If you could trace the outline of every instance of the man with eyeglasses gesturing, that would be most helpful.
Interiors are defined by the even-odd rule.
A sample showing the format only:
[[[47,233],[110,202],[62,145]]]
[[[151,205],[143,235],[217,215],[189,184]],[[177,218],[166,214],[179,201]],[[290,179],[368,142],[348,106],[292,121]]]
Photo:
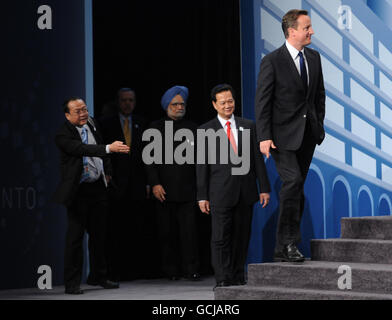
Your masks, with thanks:
[[[61,161],[61,181],[54,195],[54,201],[66,206],[68,222],[65,245],[64,275],[65,293],[70,294],[80,294],[84,292],[80,289],[83,261],[83,237],[86,230],[89,235],[90,272],[87,281],[88,285],[99,285],[106,289],[113,289],[119,287],[117,283],[112,282],[107,279],[107,268],[105,256],[105,229],[107,202],[107,186],[111,178],[111,168],[108,154],[113,152],[120,153],[129,153],[129,147],[119,140],[105,146],[95,120],[89,117],[87,107],[84,101],[76,96],[65,101],[63,105],[66,121],[56,134],[55,142],[60,151]]]

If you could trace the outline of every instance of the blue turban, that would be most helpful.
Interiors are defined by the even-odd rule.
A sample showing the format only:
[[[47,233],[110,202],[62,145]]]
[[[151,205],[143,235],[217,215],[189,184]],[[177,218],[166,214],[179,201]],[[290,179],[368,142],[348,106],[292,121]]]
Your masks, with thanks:
[[[186,103],[188,96],[188,88],[183,86],[173,86],[172,88],[168,89],[162,97],[161,102],[161,104],[164,110],[166,111],[170,103],[176,95],[181,95],[181,96],[184,100]]]

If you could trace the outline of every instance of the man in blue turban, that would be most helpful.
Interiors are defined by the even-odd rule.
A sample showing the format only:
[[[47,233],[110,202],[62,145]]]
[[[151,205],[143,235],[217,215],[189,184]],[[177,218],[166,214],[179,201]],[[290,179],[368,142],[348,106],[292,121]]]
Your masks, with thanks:
[[[190,280],[199,280],[200,276],[198,272],[199,266],[196,213],[196,184],[195,165],[186,163],[181,164],[175,163],[152,164],[147,166],[147,172],[149,183],[152,188],[152,192],[156,200],[156,209],[159,232],[159,238],[161,247],[162,271],[169,279],[174,280],[184,277]],[[165,117],[151,124],[151,128],[159,130],[164,141],[166,141],[165,134],[175,135],[178,130],[185,129],[192,131],[195,138],[197,125],[189,120],[185,120],[186,104],[188,97],[188,88],[181,86],[174,86],[165,92],[161,100],[161,104],[166,113]],[[196,145],[194,141],[174,141],[172,150],[176,150],[179,144],[188,143],[193,149]],[[173,133],[166,133],[165,128],[169,126],[173,128]],[[163,159],[167,159],[163,149]],[[171,159],[175,158],[173,152]]]
[[[178,95],[180,95],[185,103],[187,102],[189,92],[187,87],[181,86],[173,86],[165,92],[161,99],[161,105],[166,112],[172,100]]]

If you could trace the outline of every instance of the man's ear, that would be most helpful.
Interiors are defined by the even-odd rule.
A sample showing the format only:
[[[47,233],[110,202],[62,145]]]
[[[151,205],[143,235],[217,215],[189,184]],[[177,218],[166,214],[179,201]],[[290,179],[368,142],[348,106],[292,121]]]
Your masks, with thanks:
[[[291,27],[289,27],[288,30],[289,39],[291,37],[294,31],[296,31],[296,29]]]
[[[68,121],[70,121],[70,114],[69,113],[65,113],[65,116]]]
[[[212,101],[213,107],[216,108],[214,109],[218,111],[216,104],[216,102]]]

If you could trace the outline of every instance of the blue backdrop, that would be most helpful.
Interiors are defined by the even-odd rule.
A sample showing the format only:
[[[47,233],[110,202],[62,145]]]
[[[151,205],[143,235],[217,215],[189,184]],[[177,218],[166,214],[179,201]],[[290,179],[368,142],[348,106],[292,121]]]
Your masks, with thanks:
[[[392,181],[392,60],[391,32],[392,0],[241,0],[242,55],[243,77],[243,113],[245,117],[254,119],[254,100],[256,83],[260,62],[263,56],[281,46],[285,41],[281,27],[281,18],[289,9],[300,8],[308,10],[315,32],[311,47],[321,52],[326,92],[326,139],[316,151],[305,186],[306,203],[302,226],[302,242],[300,246],[306,255],[310,256],[310,239],[340,237],[340,217],[349,217],[385,215],[391,215]],[[255,207],[251,241],[249,251],[248,262],[264,262],[272,260],[278,214],[278,192],[280,184],[272,159],[267,161],[268,172],[273,188],[271,205],[267,208]]]
[[[50,265],[53,273],[53,285],[63,283],[63,267],[64,239],[66,223],[65,210],[60,206],[51,203],[50,198],[59,180],[59,169],[58,152],[54,144],[54,134],[64,120],[64,115],[61,105],[66,96],[75,95],[91,99],[91,94],[86,94],[90,83],[84,70],[91,64],[88,47],[89,37],[85,38],[85,28],[90,26],[84,16],[90,17],[91,13],[88,1],[73,0],[63,1],[58,0],[32,1],[2,1],[2,10],[6,13],[0,22],[2,32],[1,64],[0,81],[1,85],[0,96],[0,139],[2,152],[1,161],[0,193],[1,199],[0,222],[0,289],[27,287],[36,287],[39,276],[37,272],[39,265]],[[47,5],[51,10],[51,22],[47,11],[37,12],[41,5]],[[52,29],[40,29],[38,22],[42,18],[41,25],[52,26]]]
[[[243,73],[243,115],[248,118],[254,118],[254,99],[257,75],[261,57],[285,43],[279,23],[282,15],[291,8],[303,8],[309,10],[315,32],[312,47],[321,52],[327,97],[326,106],[326,140],[316,151],[305,187],[307,196],[302,229],[303,237],[302,248],[309,257],[309,240],[315,238],[340,237],[340,218],[345,216],[390,215],[392,204],[392,89],[391,0],[241,0],[242,63]],[[53,285],[62,283],[64,240],[66,222],[65,209],[50,202],[50,197],[58,181],[58,152],[53,141],[54,133],[64,120],[61,104],[66,96],[77,95],[85,97],[91,113],[93,105],[92,71],[92,43],[91,0],[43,0],[33,1],[2,1],[3,11],[8,13],[0,20],[0,27],[4,30],[2,39],[0,83],[0,138],[2,150],[0,188],[1,203],[0,218],[0,289],[27,287],[36,287],[38,266],[45,264],[53,268]],[[279,180],[272,160],[268,160],[267,165],[273,190],[271,203],[267,209],[255,208],[248,262],[263,262],[272,260],[277,220]],[[41,5],[50,6],[52,14],[52,29],[40,30],[37,23],[42,14],[37,11]]]

